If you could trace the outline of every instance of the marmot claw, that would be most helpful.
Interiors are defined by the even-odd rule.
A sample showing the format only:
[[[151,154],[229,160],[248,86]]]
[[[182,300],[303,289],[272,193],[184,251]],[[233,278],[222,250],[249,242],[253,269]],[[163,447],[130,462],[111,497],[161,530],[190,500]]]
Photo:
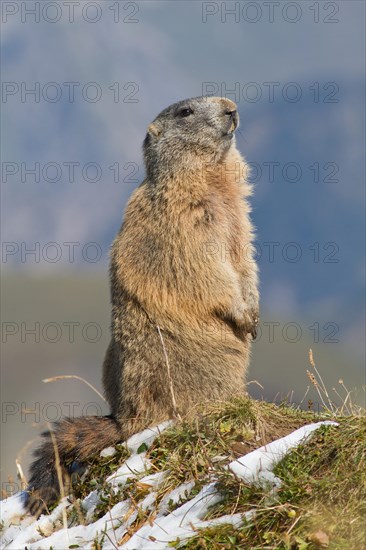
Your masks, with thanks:
[[[247,333],[251,335],[253,340],[255,340],[257,336],[257,330],[259,322],[259,314],[258,310],[250,310],[248,317],[249,317],[249,321],[247,325]]]

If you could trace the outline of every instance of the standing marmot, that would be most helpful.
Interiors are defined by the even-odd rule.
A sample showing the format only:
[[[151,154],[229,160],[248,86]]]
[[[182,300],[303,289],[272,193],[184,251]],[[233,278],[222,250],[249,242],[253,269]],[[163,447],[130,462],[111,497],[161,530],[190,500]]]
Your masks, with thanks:
[[[249,359],[251,338],[255,337],[258,318],[257,268],[253,258],[252,229],[246,197],[251,193],[246,178],[247,168],[235,145],[234,131],[239,123],[236,105],[228,99],[199,97],[179,102],[162,111],[149,127],[144,143],[146,178],[133,194],[127,206],[122,227],[113,244],[110,270],[112,307],[111,342],[107,351],[103,369],[103,380],[106,396],[111,408],[111,417],[84,417],[64,420],[53,425],[62,466],[74,458],[80,462],[104,448],[128,437],[133,433],[177,414],[186,414],[195,404],[210,400],[222,400],[245,392],[245,375]],[[59,495],[53,447],[50,435],[45,433],[46,440],[36,452],[37,459],[32,463],[27,508],[35,514],[56,501]],[[63,466],[65,484],[68,478],[67,468]]]

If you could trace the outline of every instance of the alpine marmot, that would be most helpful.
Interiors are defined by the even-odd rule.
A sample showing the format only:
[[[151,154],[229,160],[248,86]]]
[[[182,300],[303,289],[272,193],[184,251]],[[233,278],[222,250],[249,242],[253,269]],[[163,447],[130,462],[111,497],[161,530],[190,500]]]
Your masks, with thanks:
[[[65,483],[69,480],[67,464],[74,460],[81,463],[104,448],[124,440],[137,431],[178,415],[186,415],[197,403],[226,399],[245,392],[245,376],[249,360],[251,341],[255,336],[259,317],[257,271],[252,245],[253,233],[247,200],[250,190],[247,180],[247,166],[236,147],[234,134],[239,122],[236,104],[227,99],[199,97],[178,102],[163,110],[150,125],[143,146],[146,178],[135,191],[127,204],[123,224],[112,246],[110,273],[112,310],[111,339],[103,365],[103,382],[106,396],[111,408],[111,416],[68,418],[54,424],[53,430],[56,440]],[[36,452],[36,458],[32,465],[26,506],[31,513],[38,515],[59,498],[59,488],[55,465],[55,454],[50,434],[46,431],[44,443]]]

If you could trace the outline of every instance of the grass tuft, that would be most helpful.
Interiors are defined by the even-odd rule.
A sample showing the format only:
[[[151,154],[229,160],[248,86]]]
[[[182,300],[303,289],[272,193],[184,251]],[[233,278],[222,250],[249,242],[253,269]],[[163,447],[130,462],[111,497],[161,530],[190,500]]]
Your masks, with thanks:
[[[218,517],[224,514],[244,513],[254,509],[257,513],[238,530],[226,525],[201,531],[182,546],[188,549],[241,549],[315,550],[321,548],[337,550],[366,550],[366,417],[354,417],[338,419],[339,427],[324,426],[313,435],[310,441],[294,450],[277,465],[274,472],[283,482],[277,492],[268,491],[238,481],[228,474],[219,476],[219,488],[226,498],[210,510],[207,519]]]

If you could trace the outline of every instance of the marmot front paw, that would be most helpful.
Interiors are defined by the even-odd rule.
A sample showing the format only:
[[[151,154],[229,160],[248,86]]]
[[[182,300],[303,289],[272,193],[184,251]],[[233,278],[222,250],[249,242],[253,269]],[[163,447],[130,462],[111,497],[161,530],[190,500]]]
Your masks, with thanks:
[[[257,329],[259,322],[259,310],[257,309],[250,309],[247,314],[246,329],[247,333],[252,335],[253,340],[256,339],[257,335]]]
[[[257,329],[259,322],[259,310],[257,307],[247,308],[241,304],[236,306],[233,311],[233,315],[232,317],[234,321],[240,329],[242,331],[246,334],[251,334],[254,340],[257,336]]]

